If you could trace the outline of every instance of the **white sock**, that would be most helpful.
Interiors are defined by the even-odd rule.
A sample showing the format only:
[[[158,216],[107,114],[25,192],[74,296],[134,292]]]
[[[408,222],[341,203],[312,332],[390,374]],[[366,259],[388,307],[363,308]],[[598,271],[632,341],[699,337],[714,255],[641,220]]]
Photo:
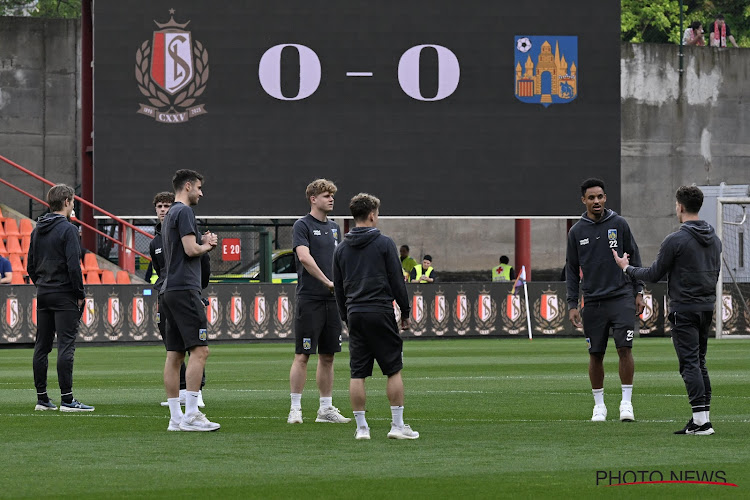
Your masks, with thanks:
[[[198,399],[199,391],[186,391],[185,411],[185,415],[191,415],[198,412]]]
[[[390,407],[392,414],[392,424],[394,427],[403,428],[404,424],[403,417],[404,406],[392,406]]]
[[[322,409],[332,407],[332,397],[320,397],[319,402],[320,400],[320,408]]]
[[[171,419],[178,421],[182,420],[183,414],[180,406],[179,397],[175,398],[169,398],[167,399],[170,412]]]
[[[693,420],[696,425],[704,425],[708,420],[707,421],[707,416],[705,411],[699,411],[697,412],[693,412]]]
[[[633,385],[624,385],[624,384],[620,387],[622,387],[622,401],[629,402],[631,402]]]
[[[705,410],[706,421],[709,421],[710,423],[710,414],[709,416],[710,411],[708,409],[706,412]]]
[[[180,389],[179,394],[179,398],[183,403],[184,405],[184,401],[186,400],[186,389]]]
[[[296,409],[301,410],[301,400],[302,394],[300,393],[291,393],[291,409]]]
[[[592,389],[592,391],[595,401],[595,405],[604,405],[604,389],[602,388],[600,389]]]
[[[367,422],[365,416],[365,411],[354,411],[354,416],[356,421],[357,427],[368,427]]]

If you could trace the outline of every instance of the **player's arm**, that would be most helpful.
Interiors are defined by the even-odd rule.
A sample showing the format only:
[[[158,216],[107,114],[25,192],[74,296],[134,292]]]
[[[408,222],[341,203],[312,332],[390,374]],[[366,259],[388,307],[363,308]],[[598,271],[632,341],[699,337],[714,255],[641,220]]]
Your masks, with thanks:
[[[566,253],[566,280],[567,302],[569,310],[569,321],[577,328],[582,327],[581,317],[578,309],[579,289],[580,276],[579,275],[579,268],[578,249],[576,245],[575,237],[572,230],[568,234],[567,248]]]
[[[673,239],[669,235],[662,243],[655,262],[648,268],[630,266],[629,256],[626,252],[622,257],[618,256],[615,250],[612,250],[614,258],[618,266],[629,276],[633,279],[645,281],[654,283],[660,281],[669,271],[673,264],[676,253],[676,244]]]
[[[346,307],[346,299],[343,286],[343,277],[339,262],[339,252],[334,252],[333,269],[333,287],[340,318],[344,323],[348,324],[348,317]]]
[[[309,247],[302,245],[300,245],[294,248],[299,260],[310,275],[316,278],[332,291],[334,290],[334,283],[329,279],[325,275],[319,267],[310,253]]]
[[[85,293],[81,268],[80,263],[81,258],[80,251],[80,242],[78,232],[71,223],[64,234],[64,252],[66,260],[69,277],[71,281],[73,290],[78,300],[78,306],[81,306],[85,297]]]
[[[189,257],[198,257],[212,250],[217,244],[217,236],[207,231],[203,236],[204,243],[198,245],[197,236],[193,233],[182,236],[181,239],[185,253]]]
[[[12,278],[13,274],[12,271],[6,271],[0,278],[0,284],[9,284],[12,282]]]
[[[27,267],[27,272],[32,283],[36,283],[38,276],[36,271],[36,267],[34,251],[35,245],[36,231],[33,231],[30,238],[30,243],[26,261]]]

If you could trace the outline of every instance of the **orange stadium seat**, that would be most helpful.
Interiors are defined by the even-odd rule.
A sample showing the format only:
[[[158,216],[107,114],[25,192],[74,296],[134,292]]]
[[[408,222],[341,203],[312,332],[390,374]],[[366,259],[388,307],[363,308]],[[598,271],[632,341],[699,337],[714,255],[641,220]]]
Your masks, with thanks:
[[[18,272],[14,271],[12,273],[11,285],[25,284],[24,275],[22,272]]]
[[[4,228],[4,222],[3,224],[1,217],[0,220],[0,240],[4,239],[6,238],[6,234]]]
[[[113,285],[117,283],[116,282],[115,277],[113,272],[109,270],[104,270],[102,271],[101,280],[101,284],[109,285]]]
[[[131,284],[131,282],[130,277],[128,272],[123,270],[119,270],[118,272],[117,270],[116,278],[117,284]]]
[[[9,260],[11,264],[12,270],[14,274],[18,272],[19,274],[24,273],[25,269],[19,255],[15,254],[11,254]]]
[[[7,236],[14,236],[18,237],[20,234],[16,220],[11,218],[6,218],[4,222],[4,229]]]
[[[20,220],[19,225],[19,231],[21,235],[21,236],[25,236],[30,235],[33,230],[33,227],[31,219],[25,218]]]
[[[24,253],[19,240],[18,236],[14,236],[8,235],[6,245],[7,252],[10,254],[16,254],[21,255]]]
[[[29,249],[30,245],[30,235],[25,235],[21,237],[21,248],[24,254],[28,254]]]
[[[87,252],[83,258],[83,264],[86,271],[96,271],[97,273],[101,271],[100,267],[99,267],[97,258],[95,253]]]
[[[0,240],[0,256],[6,257],[8,256],[8,252],[6,247],[5,244],[1,238]]]
[[[88,271],[86,274],[86,284],[91,285],[97,284],[101,284],[101,280],[100,280],[98,271]]]

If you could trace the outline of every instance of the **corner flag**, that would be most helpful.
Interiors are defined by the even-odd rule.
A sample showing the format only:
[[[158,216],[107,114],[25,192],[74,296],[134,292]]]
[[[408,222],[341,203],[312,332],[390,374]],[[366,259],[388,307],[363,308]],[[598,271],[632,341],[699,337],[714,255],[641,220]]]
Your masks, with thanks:
[[[522,266],[521,272],[519,273],[513,286],[513,295],[517,294],[520,287],[523,287],[526,282],[526,279],[525,266]]]

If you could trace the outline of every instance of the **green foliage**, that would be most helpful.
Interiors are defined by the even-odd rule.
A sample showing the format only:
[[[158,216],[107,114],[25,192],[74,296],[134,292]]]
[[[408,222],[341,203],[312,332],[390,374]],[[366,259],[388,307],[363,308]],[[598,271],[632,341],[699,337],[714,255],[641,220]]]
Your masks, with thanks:
[[[81,15],[81,0],[38,0],[34,1],[26,0],[0,0],[0,15],[13,16],[24,16],[50,18],[79,18]]]

